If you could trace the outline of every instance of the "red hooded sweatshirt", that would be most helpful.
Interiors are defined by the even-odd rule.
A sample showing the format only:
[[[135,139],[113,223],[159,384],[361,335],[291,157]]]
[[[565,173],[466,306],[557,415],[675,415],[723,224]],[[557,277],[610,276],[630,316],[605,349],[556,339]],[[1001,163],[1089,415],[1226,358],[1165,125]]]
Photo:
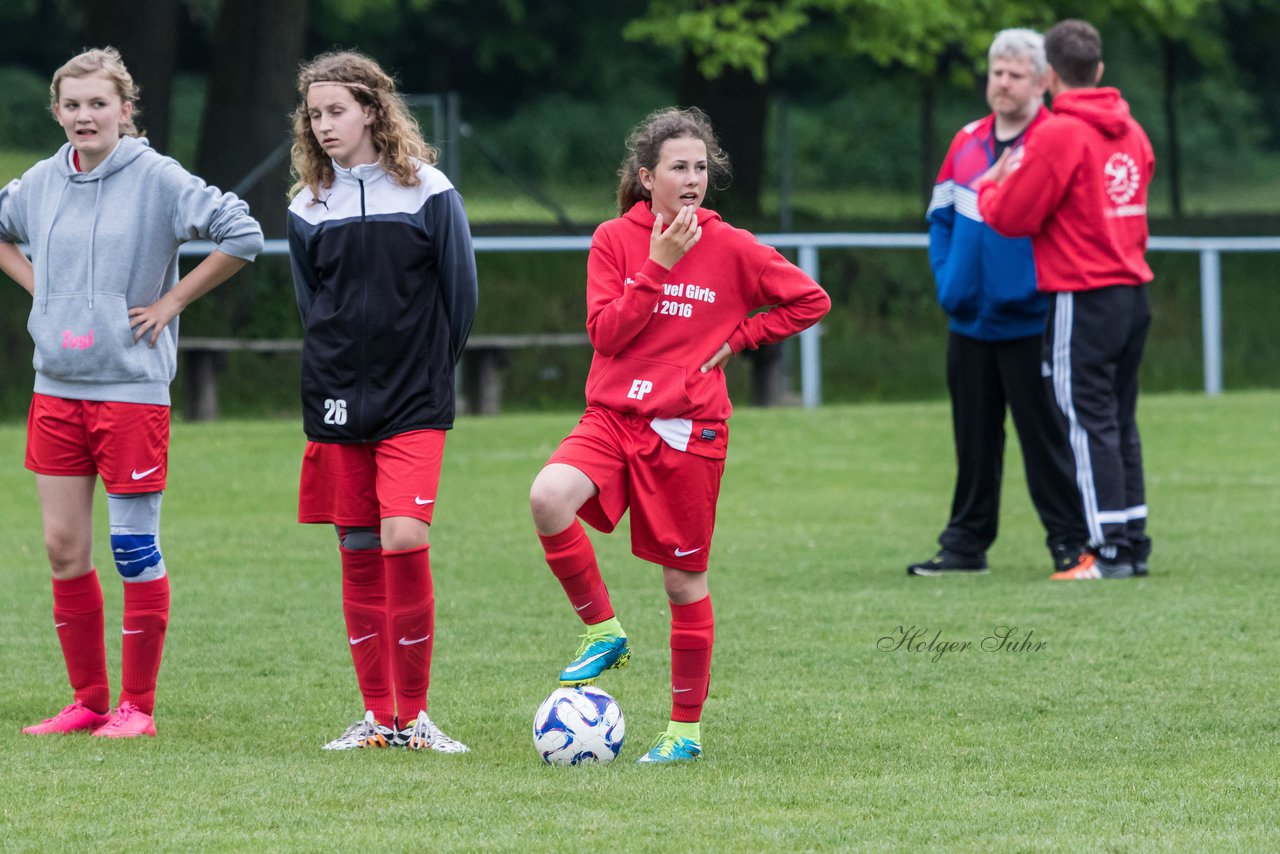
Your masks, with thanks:
[[[1145,132],[1131,116],[1128,105],[1115,88],[1066,89],[1052,99],[1053,117],[1040,124],[1025,146],[1021,163],[1001,184],[985,183],[979,190],[979,210],[985,222],[1006,237],[1031,236],[1039,290],[1053,292],[1086,290],[1117,285],[1141,285],[1154,277],[1144,258],[1148,237],[1146,212],[1147,194],[1154,169],[1154,153]]]
[[[772,248],[759,243],[751,233],[728,225],[713,210],[699,209],[696,216],[703,233],[700,240],[670,271],[649,259],[651,233],[655,217],[644,200],[619,217],[601,224],[594,233],[588,261],[587,328],[595,352],[586,386],[587,404],[649,417],[724,422],[732,412],[722,369],[701,373],[701,367],[727,342],[735,352],[777,342],[816,323],[830,309],[830,299],[821,287]],[[751,315],[762,306],[771,310]]]

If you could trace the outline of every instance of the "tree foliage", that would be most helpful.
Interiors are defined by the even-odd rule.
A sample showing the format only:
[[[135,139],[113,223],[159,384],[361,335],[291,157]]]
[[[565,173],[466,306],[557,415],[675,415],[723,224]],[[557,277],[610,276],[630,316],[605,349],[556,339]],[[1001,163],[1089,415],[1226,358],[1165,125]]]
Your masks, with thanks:
[[[644,15],[625,29],[627,38],[681,47],[694,59],[698,73],[709,80],[740,72],[748,72],[761,88],[769,84],[773,59],[784,42],[805,38],[811,49],[867,58],[883,68],[903,70],[919,79],[922,102],[922,163],[925,171],[933,158],[932,106],[937,79],[944,75],[960,82],[980,66],[994,31],[1011,26],[1048,27],[1060,16],[1046,0],[721,0],[651,0]],[[1191,65],[1222,68],[1232,54],[1224,34],[1222,4],[1211,0],[1083,0],[1076,14],[1100,26],[1118,20],[1146,38],[1164,69],[1164,135],[1173,172],[1171,186],[1175,211],[1180,209],[1180,168],[1176,89]],[[1253,0],[1273,6],[1275,0]]]
[[[936,72],[939,58],[956,47],[975,59],[984,54],[992,33],[1001,27],[1043,24],[1053,16],[1049,4],[1038,0],[812,0],[651,0],[645,14],[625,28],[626,38],[685,48],[697,58],[700,71],[711,79],[729,69],[747,70],[761,84],[769,77],[769,58],[784,41],[807,31],[824,31],[812,44],[821,49],[868,57],[882,66],[897,65],[925,74]],[[1201,0],[1168,0],[1187,3]]]
[[[768,0],[698,0],[693,4],[676,0],[652,0],[644,16],[631,22],[624,31],[625,38],[635,41],[647,41],[688,50],[695,59],[700,73],[708,79],[715,79],[729,69],[747,71],[759,84],[767,80],[770,53],[786,37],[809,24],[808,1],[772,2]]]

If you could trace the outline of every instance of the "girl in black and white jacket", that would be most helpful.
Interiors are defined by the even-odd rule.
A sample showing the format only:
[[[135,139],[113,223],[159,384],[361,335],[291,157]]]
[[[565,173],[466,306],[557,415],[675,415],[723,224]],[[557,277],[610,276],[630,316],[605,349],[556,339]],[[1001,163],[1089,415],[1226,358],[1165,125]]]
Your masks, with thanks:
[[[301,477],[299,521],[335,524],[340,542],[344,614],[366,715],[324,747],[331,749],[396,746],[460,753],[467,747],[443,734],[426,714],[435,606],[427,545],[446,431],[454,425],[454,370],[471,328],[477,303],[476,272],[469,227],[460,195],[434,164],[437,152],[426,144],[391,79],[371,58],[353,52],[324,54],[303,67],[298,80],[300,103],[294,115],[293,167],[296,178],[288,225],[291,261],[304,330],[302,389],[304,429],[308,438]]]

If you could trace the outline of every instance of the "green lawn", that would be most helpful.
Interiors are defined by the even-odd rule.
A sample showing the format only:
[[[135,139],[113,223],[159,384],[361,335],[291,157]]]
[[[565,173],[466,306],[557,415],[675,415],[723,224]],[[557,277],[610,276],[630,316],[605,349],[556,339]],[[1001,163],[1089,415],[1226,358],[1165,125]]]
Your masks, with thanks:
[[[1011,452],[1003,529],[988,577],[909,580],[904,564],[929,554],[948,507],[951,474],[949,420],[941,403],[738,412],[710,577],[717,611],[717,644],[704,727],[705,761],[686,768],[641,768],[632,764],[667,718],[667,612],[656,570],[630,557],[623,537],[595,537],[617,608],[637,650],[630,667],[601,680],[625,709],[629,735],[620,760],[607,768],[545,768],[531,749],[530,718],[576,643],[577,623],[544,564],[526,513],[527,486],[575,413],[464,419],[450,437],[433,545],[438,611],[431,714],[474,751],[461,757],[372,750],[333,755],[318,748],[360,714],[340,610],[333,533],[293,522],[301,433],[292,420],[176,425],[162,542],[174,582],[174,610],[157,708],[159,739],[109,744],[83,737],[32,739],[17,730],[67,702],[65,675],[50,622],[49,587],[30,475],[21,468],[22,426],[0,426],[0,538],[7,546],[0,639],[0,849],[26,851],[87,849],[460,851],[1209,850],[1273,850],[1279,833],[1280,757],[1275,707],[1277,570],[1275,513],[1280,483],[1280,393],[1145,397],[1142,407],[1155,552],[1148,580],[1050,584],[1048,556]],[[120,603],[100,511],[97,559],[105,585],[108,638],[118,635]],[[889,649],[902,629],[973,646],[942,654]],[[1043,648],[983,652],[981,642],[1004,625]]]
[[[21,177],[22,174],[39,160],[52,154],[52,150],[45,153],[5,149],[0,149],[0,185],[6,184],[15,178]]]
[[[924,204],[915,187],[894,189],[849,186],[832,189],[827,187],[795,188],[790,201],[801,223],[817,222],[801,230],[822,230],[822,221],[839,222],[842,229],[861,220],[878,222],[919,220],[923,229]],[[1231,214],[1276,214],[1280,187],[1280,170],[1259,170],[1259,176],[1232,180],[1199,181],[1199,176],[1189,174],[1184,192],[1184,212],[1191,216]],[[559,225],[554,213],[500,178],[489,178],[484,188],[461,184],[470,220],[476,225],[498,224],[523,227],[542,226],[554,230]],[[544,190],[580,228],[588,230],[616,214],[611,173],[605,173],[595,188],[546,186]],[[0,185],[20,175],[38,160],[53,152],[0,150]],[[1153,216],[1168,216],[1167,190],[1158,186],[1152,192],[1151,207]],[[776,191],[766,188],[761,201],[764,218],[776,216],[779,208]]]

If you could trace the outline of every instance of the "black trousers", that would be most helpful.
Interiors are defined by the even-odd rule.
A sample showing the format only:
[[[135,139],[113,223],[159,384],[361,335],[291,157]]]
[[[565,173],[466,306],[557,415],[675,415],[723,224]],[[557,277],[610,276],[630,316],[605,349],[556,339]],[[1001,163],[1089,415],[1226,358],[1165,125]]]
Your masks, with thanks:
[[[1046,545],[1084,545],[1087,535],[1064,429],[1048,395],[1041,369],[1042,336],[995,342],[978,340],[951,332],[948,341],[947,370],[958,471],[949,523],[938,539],[944,549],[971,554],[983,554],[997,537],[1005,443],[1006,408],[1011,415],[1022,451],[1026,479],[1032,500],[1047,533]]]
[[[1139,368],[1152,317],[1145,286],[1116,286],[1087,291],[1058,293],[1051,300],[1043,354],[1051,369],[1051,385],[1061,422],[1067,431],[1090,542],[1105,559],[1146,560],[1152,545],[1146,534],[1147,511],[1141,444],[1136,418]]]

